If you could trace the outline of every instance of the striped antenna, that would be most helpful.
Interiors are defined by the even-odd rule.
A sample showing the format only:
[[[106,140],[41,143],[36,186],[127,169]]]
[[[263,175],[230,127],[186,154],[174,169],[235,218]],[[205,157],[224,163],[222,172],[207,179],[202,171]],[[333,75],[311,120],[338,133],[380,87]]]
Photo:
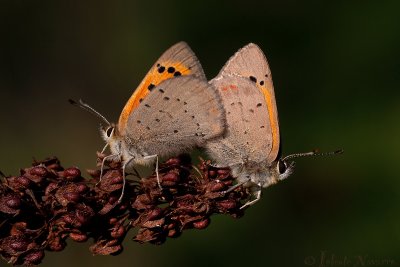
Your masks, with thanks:
[[[111,123],[101,114],[93,108],[87,104],[85,103],[80,99],[79,102],[77,102],[71,99],[68,99],[69,103],[73,105],[81,108],[86,111],[87,111],[92,114],[98,117],[99,118],[109,126],[111,126]]]
[[[323,152],[321,153],[317,151],[319,150],[315,150],[311,152],[302,153],[298,153],[292,154],[287,156],[282,159],[284,161],[292,159],[301,157],[314,156],[329,156],[339,154],[341,154],[345,151],[342,149],[339,150],[331,152]]]

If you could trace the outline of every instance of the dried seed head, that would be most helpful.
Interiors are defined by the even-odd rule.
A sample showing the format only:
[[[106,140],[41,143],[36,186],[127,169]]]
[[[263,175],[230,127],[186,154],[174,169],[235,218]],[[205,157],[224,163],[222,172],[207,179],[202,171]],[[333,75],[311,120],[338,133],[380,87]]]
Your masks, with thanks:
[[[22,236],[26,234],[27,229],[27,223],[25,222],[15,222],[12,226],[11,230],[10,231],[10,235],[13,236]]]
[[[193,223],[193,227],[197,229],[204,229],[209,225],[210,221],[210,219],[208,218],[207,218],[194,222]]]
[[[81,177],[81,173],[79,169],[75,167],[71,167],[64,170],[61,174],[62,177],[66,177],[64,178],[68,181],[77,181],[82,179]]]
[[[77,193],[78,191],[81,195],[82,194],[88,191],[89,189],[89,188],[87,185],[83,184],[78,184],[76,190],[77,188]]]
[[[168,159],[165,163],[167,165],[179,165],[181,162],[182,161],[178,158],[172,158]]]
[[[226,212],[233,209],[237,208],[237,204],[235,200],[233,199],[226,199],[224,200],[218,201],[216,204],[219,209],[225,212]]]
[[[170,172],[162,176],[161,181],[162,186],[166,186],[167,187],[176,185],[179,181],[179,177],[177,173],[173,172]]]
[[[118,242],[120,241],[113,239],[115,240],[101,240],[96,243],[90,247],[90,251],[94,254],[99,255],[109,255],[115,253],[117,253],[122,250],[122,245]]]
[[[52,183],[48,184],[48,185],[45,190],[45,195],[47,196],[51,195],[51,197],[54,193],[54,191],[58,189],[58,184],[56,183]]]
[[[14,193],[11,193],[11,194],[0,196],[0,212],[2,212],[8,214],[16,214],[18,213],[22,203],[20,196]]]
[[[66,242],[61,237],[57,237],[55,238],[49,241],[49,242],[47,246],[47,250],[48,249],[51,251],[62,251],[66,246]]]
[[[27,254],[24,258],[24,262],[23,264],[28,266],[35,265],[36,265],[40,264],[45,255],[44,251],[42,250],[34,250]]]
[[[112,230],[110,234],[111,237],[117,239],[123,237],[125,234],[125,227],[121,225],[113,229]]]
[[[29,170],[29,174],[32,175],[40,177],[44,177],[48,175],[48,172],[46,168],[42,166],[35,166],[37,167],[33,167]]]
[[[47,250],[60,251],[65,248],[67,238],[77,242],[83,242],[92,237],[95,243],[90,248],[93,254],[114,255],[122,252],[123,248],[121,244],[130,229],[134,227],[139,228],[133,240],[142,243],[162,244],[169,238],[176,238],[186,229],[205,229],[210,223],[210,217],[214,214],[228,214],[234,217],[241,217],[244,211],[239,209],[241,201],[248,197],[248,192],[240,187],[227,194],[223,193],[234,183],[229,170],[211,167],[203,160],[197,168],[201,173],[191,172],[193,166],[188,156],[179,156],[159,165],[159,175],[163,189],[159,188],[155,174],[145,178],[132,180],[127,177],[124,198],[121,203],[117,201],[121,193],[123,178],[120,162],[106,162],[103,171],[102,181],[97,185],[101,171],[89,171],[92,180],[84,180],[79,169],[72,167],[64,170],[57,159],[53,158],[40,162],[35,162],[33,167],[25,168],[18,177],[7,177],[5,182],[0,185],[0,211],[5,220],[0,226],[0,255],[14,264],[23,264],[32,265],[40,263],[45,253],[38,244],[43,245]]]
[[[76,203],[80,200],[80,196],[79,192],[65,192],[63,195],[63,196],[68,202],[72,202]]]
[[[29,241],[27,239],[23,238],[18,238],[9,243],[9,245],[12,250],[19,251],[26,251],[27,248],[29,244]]]
[[[209,182],[206,187],[206,191],[209,192],[214,192],[223,191],[226,187],[224,183],[220,181],[216,180]]]
[[[16,182],[24,188],[24,189],[29,188],[32,183],[27,177],[23,176],[20,176],[16,178]]]
[[[64,185],[58,188],[55,194],[55,197],[58,203],[65,207],[66,206],[71,203],[77,203],[80,199],[81,194],[78,189],[79,189],[79,185],[72,183]]]
[[[19,197],[15,196],[12,197],[11,197],[7,200],[6,201],[6,205],[10,208],[14,209],[18,209],[21,205],[21,199]]]
[[[24,176],[19,176],[17,177],[8,177],[6,178],[8,187],[14,190],[15,191],[24,191],[32,186],[33,182],[31,180]]]
[[[86,234],[79,232],[73,232],[69,233],[69,237],[74,241],[77,242],[83,242],[87,241],[88,237]]]
[[[215,170],[211,170],[208,172],[209,176],[209,177],[214,178],[216,177],[217,173]]]

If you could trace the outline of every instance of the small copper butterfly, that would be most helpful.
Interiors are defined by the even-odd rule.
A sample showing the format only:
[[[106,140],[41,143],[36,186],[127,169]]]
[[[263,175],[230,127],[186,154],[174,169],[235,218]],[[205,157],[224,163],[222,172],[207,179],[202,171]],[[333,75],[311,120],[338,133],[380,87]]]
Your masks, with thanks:
[[[203,146],[207,140],[214,138],[222,134],[225,128],[225,115],[218,92],[207,80],[196,56],[185,42],[180,42],[168,49],[155,63],[129,99],[122,111],[117,125],[112,124],[86,104],[81,101],[80,106],[102,117],[108,126],[101,129],[101,134],[106,143],[110,148],[112,154],[104,159],[122,159],[124,175],[126,166],[131,163],[147,165],[157,160],[156,169],[157,176],[158,157],[176,155],[197,146]]]
[[[277,108],[271,72],[264,53],[257,45],[250,43],[241,49],[229,60],[216,77],[209,82],[218,89],[221,95],[222,102],[226,112],[227,126],[226,133],[222,136],[207,142],[206,147],[209,154],[216,162],[216,166],[223,167],[230,167],[233,175],[237,180],[237,185],[227,191],[233,190],[236,186],[243,185],[251,189],[255,198],[247,202],[242,208],[251,205],[259,200],[261,196],[261,189],[274,184],[288,177],[293,172],[294,162],[288,163],[290,159],[302,156],[321,155],[323,154],[314,152],[294,154],[281,158],[279,125]],[[341,153],[343,151],[337,151],[325,154]]]

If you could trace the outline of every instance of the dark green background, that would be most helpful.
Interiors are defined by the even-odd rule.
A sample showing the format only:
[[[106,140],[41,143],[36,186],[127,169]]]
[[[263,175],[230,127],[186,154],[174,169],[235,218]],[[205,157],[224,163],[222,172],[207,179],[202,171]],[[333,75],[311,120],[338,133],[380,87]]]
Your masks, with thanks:
[[[399,266],[400,230],[400,177],[399,173],[400,135],[400,5],[398,1],[198,1],[111,1],[107,4],[100,1],[0,1],[1,56],[0,61],[0,98],[1,139],[0,169],[7,174],[17,174],[19,168],[30,164],[32,155],[39,159],[56,154],[65,166],[77,165],[83,169],[95,167],[95,152],[104,146],[99,134],[97,119],[69,105],[67,98],[84,99],[115,122],[123,106],[150,67],[166,48],[181,40],[187,41],[198,56],[208,77],[212,78],[235,51],[249,42],[258,43],[267,55],[273,74],[285,154],[306,151],[316,148],[326,151],[345,148],[343,156],[297,160],[296,172],[287,180],[264,191],[263,199],[248,210],[243,218],[237,220],[224,216],[213,217],[211,225],[205,230],[191,230],[161,246],[140,245],[127,238],[124,252],[116,257],[92,257],[86,244],[71,243],[62,253],[47,253],[43,266],[179,266],[319,266],[321,251],[325,251],[327,257],[342,260],[346,257],[354,266],[359,256],[374,260],[393,260],[395,265],[374,263],[369,266]],[[326,266],[341,266],[337,263],[325,262]]]

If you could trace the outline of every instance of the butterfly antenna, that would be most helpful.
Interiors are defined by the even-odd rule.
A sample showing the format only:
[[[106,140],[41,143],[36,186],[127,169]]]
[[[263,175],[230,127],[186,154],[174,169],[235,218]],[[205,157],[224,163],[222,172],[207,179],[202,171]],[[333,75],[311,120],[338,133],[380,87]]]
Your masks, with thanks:
[[[68,99],[69,103],[73,105],[81,108],[98,117],[99,118],[108,125],[112,125],[111,124],[106,118],[93,108],[87,104],[85,103],[80,99],[79,102],[77,102],[71,99]]]
[[[323,152],[321,153],[317,151],[308,152],[304,153],[300,153],[292,154],[287,156],[282,159],[284,161],[300,157],[313,156],[327,156],[339,154],[341,154],[345,151],[342,149],[339,150],[331,152]]]

